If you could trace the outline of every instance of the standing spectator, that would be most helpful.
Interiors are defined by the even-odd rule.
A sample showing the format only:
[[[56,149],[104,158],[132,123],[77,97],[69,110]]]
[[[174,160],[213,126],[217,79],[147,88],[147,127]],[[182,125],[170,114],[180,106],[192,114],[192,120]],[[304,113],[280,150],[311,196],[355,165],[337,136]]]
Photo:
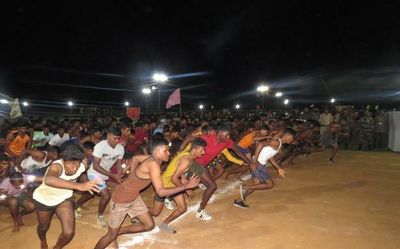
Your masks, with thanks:
[[[383,147],[384,137],[386,132],[387,126],[387,121],[386,116],[383,110],[380,110],[376,116],[375,117],[374,141],[373,145],[374,149],[380,149]]]
[[[370,150],[372,149],[373,140],[374,124],[375,123],[374,119],[371,115],[371,112],[367,111],[365,111],[365,113],[363,117],[361,117],[358,123],[359,131],[359,145],[358,150],[362,150],[363,145],[366,144],[369,151]]]
[[[328,127],[331,123],[333,120],[332,114],[331,114],[327,108],[326,108],[323,113],[321,113],[319,118],[320,126],[320,135],[324,134]]]

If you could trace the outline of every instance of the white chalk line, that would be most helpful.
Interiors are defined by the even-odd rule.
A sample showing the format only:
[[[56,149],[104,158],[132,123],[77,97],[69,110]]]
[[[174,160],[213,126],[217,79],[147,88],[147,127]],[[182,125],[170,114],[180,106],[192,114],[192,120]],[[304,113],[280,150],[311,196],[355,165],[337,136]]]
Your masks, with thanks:
[[[175,245],[179,244],[177,240],[172,238],[167,240],[163,240],[156,237],[156,236],[161,230],[156,226],[152,231],[130,235],[126,235],[120,236],[127,240],[123,241],[119,246],[120,249],[125,249],[132,248],[137,245],[143,246],[145,242],[151,243],[148,248],[156,242],[171,244]],[[217,200],[221,196],[237,188],[241,184],[244,182],[237,180],[236,181],[226,185],[225,187],[217,189],[217,190],[209,200],[208,204],[210,204]],[[190,214],[195,214],[198,208],[201,201],[199,201],[196,203],[191,205],[187,208],[187,212],[182,215],[172,222],[173,223],[179,222]],[[250,174],[241,178],[245,181],[251,178]]]

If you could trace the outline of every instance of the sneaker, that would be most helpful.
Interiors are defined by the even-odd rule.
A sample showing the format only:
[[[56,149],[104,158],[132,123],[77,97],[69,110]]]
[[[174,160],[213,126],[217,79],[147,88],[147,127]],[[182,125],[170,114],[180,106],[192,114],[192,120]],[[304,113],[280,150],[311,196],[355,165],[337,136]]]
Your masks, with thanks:
[[[212,219],[212,215],[211,217],[204,209],[200,211],[197,211],[196,217],[204,221],[208,221]]]
[[[241,201],[234,200],[233,206],[234,205],[236,207],[244,209],[250,208],[249,207],[245,202]]]
[[[103,214],[102,216],[98,216],[97,219],[97,225],[101,227],[106,227],[106,223]]]
[[[76,210],[75,208],[74,214],[75,212],[75,218],[81,218],[82,216],[81,209],[79,206]]]
[[[200,189],[205,190],[207,190],[207,188],[204,184],[200,183],[198,185]]]
[[[174,209],[174,206],[171,200],[167,198],[164,200],[164,204],[167,209],[172,210]]]
[[[330,157],[329,162],[330,164],[334,164],[336,162],[335,159],[331,158]]]

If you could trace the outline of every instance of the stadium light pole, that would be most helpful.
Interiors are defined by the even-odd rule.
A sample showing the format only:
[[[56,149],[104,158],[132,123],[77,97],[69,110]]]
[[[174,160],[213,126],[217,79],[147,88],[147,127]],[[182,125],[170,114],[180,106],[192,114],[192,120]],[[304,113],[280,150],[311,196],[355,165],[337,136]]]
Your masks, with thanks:
[[[26,101],[23,101],[22,104],[24,107],[28,107],[29,105],[30,104]]]
[[[268,93],[269,89],[269,87],[263,84],[261,84],[261,85],[257,87],[257,92],[260,92],[262,97],[262,110],[264,110],[264,95]]]
[[[143,87],[142,92],[145,96],[145,101],[146,115],[148,114],[148,97],[151,93],[151,89],[149,88],[144,88]]]
[[[160,114],[160,100],[161,84],[167,82],[168,80],[168,76],[164,73],[154,73],[153,76],[153,81],[157,83],[158,83],[158,114]]]

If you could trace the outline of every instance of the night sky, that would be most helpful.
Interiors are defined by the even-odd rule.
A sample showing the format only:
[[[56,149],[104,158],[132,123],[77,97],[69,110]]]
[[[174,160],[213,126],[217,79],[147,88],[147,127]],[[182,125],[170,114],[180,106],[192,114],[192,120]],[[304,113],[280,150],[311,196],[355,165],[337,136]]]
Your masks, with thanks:
[[[70,97],[81,104],[122,106],[123,101],[128,100],[134,105],[143,105],[144,99],[141,89],[151,82],[151,75],[158,70],[171,75],[169,84],[163,87],[162,103],[164,104],[168,94],[178,87],[182,89],[184,107],[189,108],[201,103],[218,108],[232,108],[236,102],[247,108],[254,108],[260,101],[254,90],[261,81],[270,85],[273,92],[282,91],[293,105],[326,104],[332,96],[342,103],[355,103],[361,105],[368,103],[397,104],[400,99],[400,21],[398,1],[274,1],[131,1],[130,5],[115,1],[95,2],[49,1],[45,4],[36,2],[10,1],[9,5],[1,6],[0,93],[27,100],[39,106],[64,105]],[[272,96],[267,98],[267,105],[279,108],[281,101]],[[157,102],[154,93],[150,100]]]

